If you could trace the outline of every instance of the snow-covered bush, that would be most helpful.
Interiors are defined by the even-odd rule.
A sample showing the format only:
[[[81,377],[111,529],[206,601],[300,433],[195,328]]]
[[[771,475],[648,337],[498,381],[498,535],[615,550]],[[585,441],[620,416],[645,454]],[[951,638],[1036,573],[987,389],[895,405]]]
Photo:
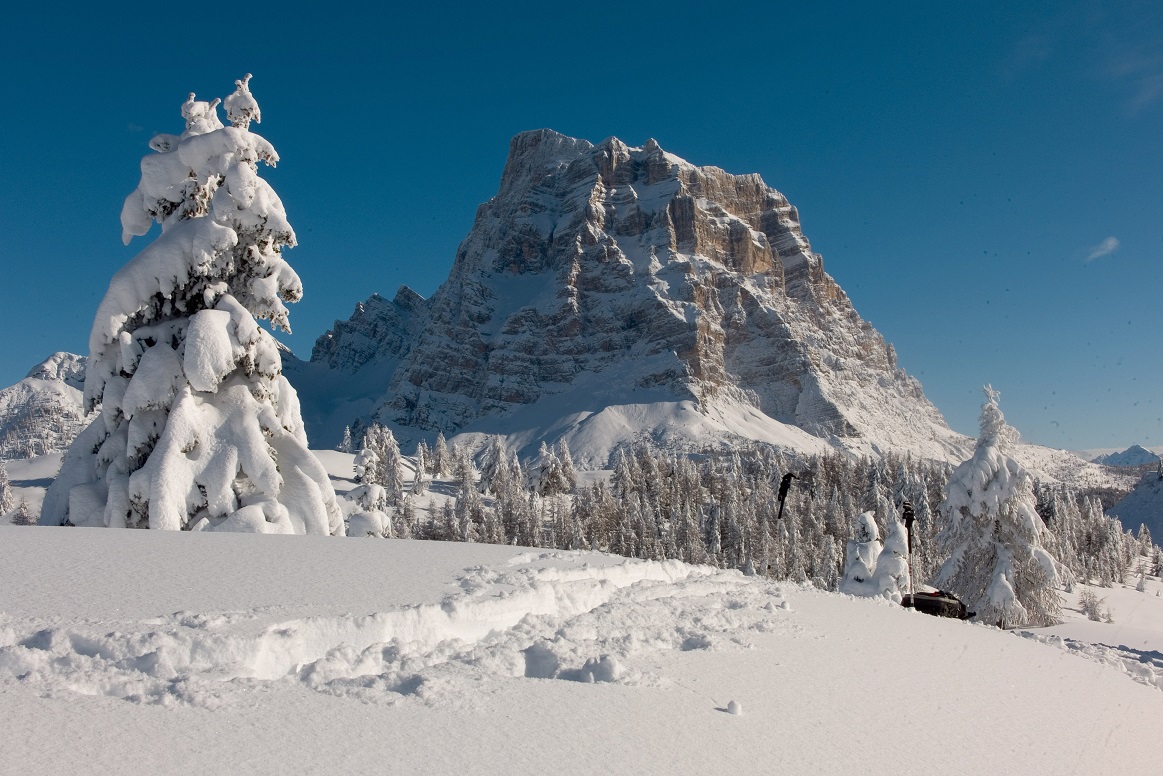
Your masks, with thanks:
[[[861,514],[857,517],[853,540],[847,541],[844,574],[840,584],[840,592],[855,595],[875,595],[872,591],[873,577],[877,561],[882,549],[873,513],[869,511]]]
[[[958,595],[979,620],[1004,628],[1029,624],[1041,626],[1057,623],[1059,608],[1057,564],[1040,540],[1048,532],[1037,512],[1031,476],[1006,452],[1018,433],[1006,424],[998,404],[999,394],[987,385],[980,420],[980,435],[972,457],[957,467],[950,477],[940,511],[946,522],[939,540],[949,555],[934,580],[935,585]]]
[[[1089,620],[1097,622],[1105,622],[1110,623],[1114,621],[1108,606],[1104,610],[1105,598],[1100,598],[1089,588],[1080,593],[1079,604],[1080,610],[1086,615]]]
[[[346,535],[351,537],[377,536],[387,538],[392,536],[392,522],[388,505],[388,492],[383,486],[373,483],[368,483],[356,487],[348,494],[348,498],[357,504],[358,510],[352,513],[347,521]]]
[[[904,524],[893,518],[889,522],[888,533],[877,561],[874,578],[878,594],[899,603],[904,595],[910,591],[910,575],[907,532]]]
[[[341,532],[344,524],[325,470],[308,450],[297,395],[282,374],[278,344],[255,320],[289,331],[286,303],[300,299],[301,282],[281,253],[296,242],[280,199],[258,173],[259,160],[273,166],[279,159],[272,145],[247,127],[261,118],[246,77],[225,103],[232,125],[224,127],[216,114],[219,101],[200,102],[191,93],[181,110],[187,126],[181,135],[161,134],[151,140],[152,153],[141,161],[141,182],[126,200],[121,215],[125,243],[160,223],[160,235],[114,276],[97,312],[90,336],[84,398],[88,409],[101,405],[101,415],[73,443],[45,502],[41,523],[180,529],[329,534]]]
[[[880,596],[899,602],[904,594],[908,592],[910,583],[907,533],[903,524],[893,518],[889,520],[888,535],[883,546],[880,541],[873,511],[860,514],[857,519],[854,539],[847,543],[844,574],[839,586],[839,591],[846,594],[869,597]]]

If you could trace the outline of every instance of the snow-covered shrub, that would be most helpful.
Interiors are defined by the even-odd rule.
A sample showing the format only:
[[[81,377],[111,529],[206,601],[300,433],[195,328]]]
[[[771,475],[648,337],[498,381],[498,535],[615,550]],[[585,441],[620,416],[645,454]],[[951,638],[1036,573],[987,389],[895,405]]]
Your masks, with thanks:
[[[367,483],[356,487],[348,494],[348,498],[357,504],[358,510],[352,513],[347,521],[346,535],[350,537],[374,536],[388,538],[392,537],[392,522],[388,509],[388,493],[383,486],[373,483]]]
[[[1080,593],[1079,604],[1080,610],[1086,615],[1089,620],[1097,622],[1105,622],[1110,623],[1114,621],[1108,606],[1104,608],[1106,598],[1100,598],[1089,588]]]
[[[97,312],[90,336],[85,386],[86,408],[102,407],[98,419],[75,440],[45,501],[41,523],[181,529],[330,534],[343,531],[342,519],[326,472],[308,449],[296,393],[283,376],[277,341],[256,322],[258,318],[289,332],[286,302],[297,301],[303,292],[299,278],[281,254],[296,241],[279,197],[258,174],[259,160],[273,166],[279,159],[272,145],[247,127],[261,117],[246,77],[226,101],[232,126],[224,127],[216,114],[219,101],[200,102],[191,94],[181,109],[187,125],[182,135],[157,135],[149,145],[156,152],[142,159],[140,183],[126,200],[121,215],[125,243],[160,223],[160,235],[114,276]]]
[[[881,553],[882,548],[873,512],[869,511],[861,514],[857,517],[854,538],[847,543],[844,574],[840,584],[840,592],[855,595],[876,595],[873,591],[873,579],[876,563]]]
[[[1057,623],[1059,608],[1057,563],[1040,541],[1047,530],[1037,511],[1031,476],[1006,452],[1018,433],[1006,424],[998,404],[999,394],[987,385],[980,420],[980,434],[972,457],[957,467],[950,477],[940,511],[946,522],[939,540],[949,555],[934,580],[934,584],[959,596],[980,621],[1009,628],[1028,624],[1042,626]]]
[[[907,534],[904,525],[895,519],[889,519],[888,535],[883,545],[879,540],[874,513],[870,511],[860,514],[857,519],[854,539],[847,543],[844,575],[839,586],[840,592],[864,597],[883,596],[898,603],[908,590],[910,583]]]

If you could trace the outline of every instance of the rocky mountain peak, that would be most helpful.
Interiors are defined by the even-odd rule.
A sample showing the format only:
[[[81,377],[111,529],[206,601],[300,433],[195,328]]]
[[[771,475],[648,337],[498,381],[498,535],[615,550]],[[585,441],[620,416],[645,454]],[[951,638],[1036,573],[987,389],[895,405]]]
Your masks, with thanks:
[[[497,194],[479,208],[472,231],[459,246],[449,278],[428,301],[371,298],[318,342],[311,360],[352,372],[366,363],[396,361],[373,414],[404,439],[525,423],[522,439],[584,434],[602,418],[631,406],[682,406],[694,413],[692,428],[711,423],[722,438],[751,435],[766,438],[789,427],[801,446],[832,444],[860,450],[906,447],[938,457],[960,443],[913,379],[897,368],[894,350],[855,311],[803,234],[797,209],[757,174],[734,175],[715,167],[699,167],[667,152],[653,139],[636,148],[612,137],[595,145],[542,128],[513,137]],[[596,464],[615,445],[643,435],[661,440],[670,432],[649,422],[600,436],[590,456]],[[745,424],[715,420],[722,415],[756,417],[762,433]]]

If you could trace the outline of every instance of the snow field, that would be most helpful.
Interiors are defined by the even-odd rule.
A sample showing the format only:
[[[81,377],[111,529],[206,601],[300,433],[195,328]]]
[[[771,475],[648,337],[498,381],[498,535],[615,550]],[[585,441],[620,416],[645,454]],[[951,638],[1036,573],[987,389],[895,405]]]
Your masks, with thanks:
[[[0,772],[233,773],[791,773],[994,774],[1151,772],[1163,756],[1156,734],[1163,693],[1128,680],[1124,670],[987,627],[929,617],[880,600],[852,598],[702,567],[629,560],[591,553],[526,551],[517,548],[455,543],[75,529],[2,527],[0,533],[0,712],[9,734],[0,738]]]
[[[140,703],[184,703],[215,708],[223,702],[221,683],[236,680],[286,681],[331,694],[391,701],[393,694],[415,694],[436,703],[441,696],[425,690],[432,675],[463,672],[458,663],[481,675],[638,683],[648,679],[622,669],[622,661],[638,652],[666,649],[706,649],[736,638],[738,631],[772,629],[781,609],[763,604],[781,603],[778,586],[744,578],[741,574],[666,562],[612,562],[604,556],[568,556],[562,553],[520,554],[503,566],[474,568],[459,579],[460,591],[437,603],[411,605],[363,616],[344,615],[296,619],[274,623],[256,633],[236,632],[249,618],[245,612],[231,615],[178,613],[111,628],[109,621],[62,623],[5,616],[0,621],[0,675],[50,694],[62,691],[116,697]]]

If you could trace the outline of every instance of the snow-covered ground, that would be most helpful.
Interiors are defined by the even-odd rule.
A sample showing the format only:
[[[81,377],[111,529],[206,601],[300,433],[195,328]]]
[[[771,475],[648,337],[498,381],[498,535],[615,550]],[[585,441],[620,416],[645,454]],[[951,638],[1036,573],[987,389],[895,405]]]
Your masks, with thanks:
[[[531,552],[519,548],[432,542],[3,526],[0,530],[0,720],[0,771],[15,773],[753,773],[1154,773],[1163,755],[1157,731],[1163,692],[1116,660],[1103,662],[1044,635],[1046,643],[978,625],[934,618],[873,600],[855,599],[703,567],[636,561],[589,553]],[[1163,651],[1163,600],[1149,591],[1109,590],[1115,625],[1071,621],[1048,633]]]

